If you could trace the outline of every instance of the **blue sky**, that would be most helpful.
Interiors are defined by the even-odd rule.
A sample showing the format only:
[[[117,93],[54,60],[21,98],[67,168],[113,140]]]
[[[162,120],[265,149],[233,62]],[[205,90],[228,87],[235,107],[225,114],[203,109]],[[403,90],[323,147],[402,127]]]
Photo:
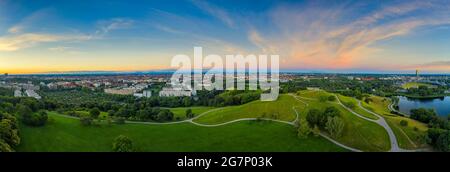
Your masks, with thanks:
[[[21,0],[0,0],[0,72],[19,73],[33,73],[59,71],[130,70],[148,70],[169,68],[171,58],[178,53],[192,55],[194,46],[202,46],[205,54],[276,54],[280,55],[282,69],[310,71],[405,72],[412,72],[419,69],[427,73],[450,73],[450,2],[446,1],[317,1],[221,0],[210,1],[192,0],[164,0],[140,1],[98,0],[94,1],[82,0],[64,0],[60,1],[42,0],[29,1]]]

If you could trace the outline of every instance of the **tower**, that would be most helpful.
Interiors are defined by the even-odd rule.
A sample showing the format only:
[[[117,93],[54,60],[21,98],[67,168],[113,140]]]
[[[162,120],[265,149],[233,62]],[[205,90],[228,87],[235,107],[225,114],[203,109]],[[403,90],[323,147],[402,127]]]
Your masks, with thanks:
[[[416,76],[418,79],[419,75],[419,71],[420,70],[416,69]]]

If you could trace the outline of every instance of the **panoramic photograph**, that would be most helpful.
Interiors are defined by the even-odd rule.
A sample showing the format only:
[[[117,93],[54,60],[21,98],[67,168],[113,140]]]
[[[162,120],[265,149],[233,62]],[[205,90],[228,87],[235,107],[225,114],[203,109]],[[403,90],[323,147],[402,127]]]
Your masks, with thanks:
[[[185,153],[173,160],[172,166],[201,166],[207,169],[211,164],[233,166],[234,158],[225,156],[215,162],[207,159],[192,159],[189,153],[248,153],[237,166],[273,166],[270,155],[256,156],[251,153],[310,152],[450,152],[450,2],[446,0],[341,1],[317,0],[140,0],[133,1],[117,0],[66,0],[62,1],[42,0],[0,0],[0,156],[25,152],[55,153],[74,152],[120,152]]]

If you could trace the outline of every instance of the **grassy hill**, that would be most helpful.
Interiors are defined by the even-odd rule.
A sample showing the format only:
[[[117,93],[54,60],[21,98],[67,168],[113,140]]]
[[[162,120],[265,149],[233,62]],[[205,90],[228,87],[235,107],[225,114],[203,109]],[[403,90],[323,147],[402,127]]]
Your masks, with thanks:
[[[72,119],[58,115],[54,112],[50,112],[51,121],[45,127],[35,128],[21,125],[22,144],[17,147],[17,151],[110,151],[112,142],[118,135],[125,135],[133,139],[138,151],[344,151],[343,149],[320,137],[310,137],[306,139],[297,139],[295,128],[291,125],[276,122],[262,121],[243,121],[216,127],[203,127],[188,123],[157,125],[131,124],[120,125],[112,124],[102,124],[98,126],[82,126],[77,119]],[[219,124],[242,118],[269,118],[286,121],[293,121],[296,117],[294,107],[299,114],[299,118],[306,118],[307,112],[313,108],[322,110],[328,107],[336,107],[341,113],[341,117],[345,124],[343,136],[335,140],[345,145],[365,151],[386,151],[390,149],[390,143],[388,135],[385,129],[376,123],[362,119],[341,106],[336,100],[322,99],[334,95],[324,91],[301,91],[294,95],[281,95],[277,101],[270,102],[254,101],[243,105],[225,107],[205,114],[194,120],[194,122],[205,124]],[[416,121],[403,117],[396,116],[390,113],[388,107],[390,99],[374,96],[369,104],[362,102],[364,107],[383,116],[394,131],[399,143],[402,148],[411,149],[418,148],[422,145],[420,139],[427,129],[425,125]],[[368,118],[377,119],[376,116],[363,110],[354,98],[337,95],[343,103],[355,103],[354,111]],[[212,109],[211,107],[192,107],[193,112],[197,115]],[[187,108],[171,108],[175,115],[183,118]],[[409,126],[400,126],[401,119],[408,121]]]
[[[174,113],[174,118],[180,118],[178,119],[182,120],[186,119],[186,111],[187,109],[191,109],[195,116],[199,115],[209,110],[214,109],[214,107],[180,107],[178,108],[170,108],[170,111]]]
[[[391,113],[388,107],[391,103],[391,99],[375,96],[370,97],[373,101],[368,104],[364,102],[362,104],[364,107],[378,114],[383,116],[396,135],[400,147],[406,149],[416,149],[424,146],[424,142],[423,137],[426,133],[427,129],[428,129],[426,125],[418,121],[408,118],[399,116]],[[408,126],[401,126],[400,123],[401,120],[404,120],[408,122]]]
[[[307,139],[298,139],[295,130],[292,126],[280,123],[264,121],[245,121],[218,127],[201,127],[189,123],[161,125],[125,124],[121,125],[111,124],[112,125],[103,124],[96,126],[82,126],[78,119],[73,119],[57,115],[56,113],[50,111],[49,115],[51,119],[49,123],[43,127],[29,127],[24,125],[20,125],[22,142],[16,149],[18,151],[42,152],[69,151],[101,151],[106,152],[111,151],[112,143],[115,137],[119,135],[125,135],[131,138],[138,151],[167,151],[172,152],[201,151],[242,151],[246,152],[259,151],[267,152],[288,151],[300,151],[304,152],[317,151],[347,151],[320,137],[311,137]]]
[[[414,88],[418,88],[420,86],[433,87],[432,85],[424,83],[414,82],[409,82],[404,84],[403,83],[402,88],[407,89]]]
[[[195,122],[205,124],[218,124],[238,119],[245,118],[268,118],[286,121],[291,121],[295,120],[296,116],[293,107],[301,108],[306,106],[300,102],[296,100],[291,96],[287,95],[280,95],[277,101],[270,101],[266,102],[260,101],[254,101],[243,105],[235,106],[231,106],[215,111],[206,114],[194,120]]]
[[[320,101],[320,97],[326,96],[327,97],[333,95],[324,91],[302,91],[296,94],[304,98],[300,98],[309,104],[308,108],[324,109],[331,106],[335,107],[341,111],[341,116],[345,123],[344,131],[342,137],[337,139],[340,143],[365,151],[388,151],[390,147],[388,134],[384,128],[375,123],[362,119],[351,113],[341,106],[335,101]],[[306,112],[301,115],[306,117]]]

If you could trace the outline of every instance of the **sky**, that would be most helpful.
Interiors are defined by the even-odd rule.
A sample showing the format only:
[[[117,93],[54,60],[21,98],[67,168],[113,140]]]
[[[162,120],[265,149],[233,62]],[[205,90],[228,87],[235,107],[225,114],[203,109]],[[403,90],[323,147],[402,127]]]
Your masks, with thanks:
[[[47,0],[0,0],[0,72],[14,74],[78,71],[139,71],[168,69],[173,56],[180,54],[193,55],[193,47],[198,46],[203,47],[203,54],[217,54],[223,56],[230,54],[280,55],[280,70],[300,71],[407,73],[414,73],[417,68],[423,73],[450,73],[450,2],[446,0],[425,1],[421,0],[388,1],[382,0],[353,1],[313,0],[309,1],[259,0],[216,0],[212,1],[194,0],[128,0],[63,0],[59,1]]]

